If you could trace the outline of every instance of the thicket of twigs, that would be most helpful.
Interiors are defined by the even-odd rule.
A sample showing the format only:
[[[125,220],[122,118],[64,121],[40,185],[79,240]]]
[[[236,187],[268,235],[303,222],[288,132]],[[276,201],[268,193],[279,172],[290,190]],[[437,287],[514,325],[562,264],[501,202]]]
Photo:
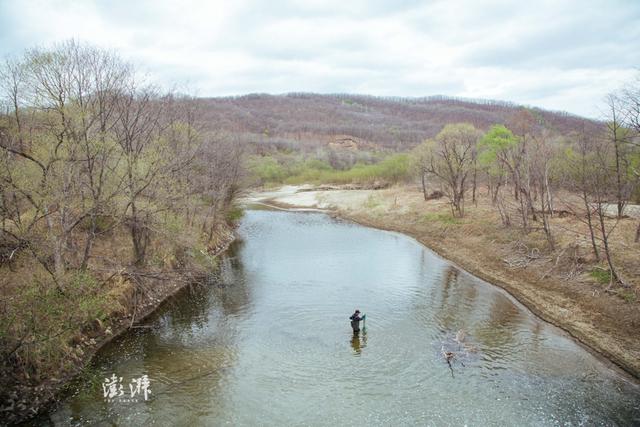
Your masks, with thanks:
[[[140,80],[133,68],[113,53],[71,41],[49,49],[32,49],[19,58],[7,60],[0,69],[0,292],[0,360],[2,375],[2,402],[10,400],[11,384],[36,385],[76,362],[78,355],[75,346],[78,333],[106,319],[119,305],[122,295],[128,299],[144,291],[144,280],[133,280],[149,269],[158,272],[184,267],[186,257],[199,258],[216,249],[219,231],[235,212],[233,202],[241,186],[243,145],[210,129],[191,98],[164,92]]]
[[[593,255],[597,261],[604,261],[610,284],[627,285],[616,268],[610,237],[627,210],[637,208],[628,204],[640,201],[640,80],[607,98],[608,119],[595,129],[580,128],[566,134],[554,133],[534,111],[523,109],[509,119],[506,124],[493,125],[486,133],[467,123],[446,125],[435,138],[428,140],[414,149],[414,167],[421,179],[426,201],[428,184],[436,184],[450,201],[452,216],[463,217],[466,204],[475,202],[479,184],[488,185],[493,206],[499,213],[503,227],[520,227],[524,234],[538,231],[544,233],[550,252],[556,250],[556,236],[550,219],[560,215],[571,215],[584,224]],[[528,263],[540,257],[540,253],[532,253],[525,249],[523,256],[508,262],[511,266]],[[635,231],[635,242],[640,241],[640,222]]]

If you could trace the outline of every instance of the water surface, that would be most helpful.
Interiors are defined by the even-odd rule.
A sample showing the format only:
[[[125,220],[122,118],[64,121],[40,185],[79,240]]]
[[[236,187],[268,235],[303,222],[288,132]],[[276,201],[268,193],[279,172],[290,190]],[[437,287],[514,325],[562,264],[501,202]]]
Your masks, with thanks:
[[[456,268],[409,237],[335,220],[321,213],[248,211],[239,229],[240,237],[208,284],[190,288],[161,309],[143,328],[128,333],[103,349],[94,362],[95,381],[81,381],[75,393],[45,420],[53,425],[266,425],[273,426],[296,425],[326,426],[341,425],[627,425],[640,424],[640,387],[588,352],[556,328],[541,321],[500,290]],[[149,400],[117,398],[109,402],[103,398],[102,380],[114,374],[122,378],[127,398],[129,381],[147,374],[151,381]],[[367,331],[354,338],[347,319],[356,307],[367,313]],[[456,353],[450,369],[441,351]]]

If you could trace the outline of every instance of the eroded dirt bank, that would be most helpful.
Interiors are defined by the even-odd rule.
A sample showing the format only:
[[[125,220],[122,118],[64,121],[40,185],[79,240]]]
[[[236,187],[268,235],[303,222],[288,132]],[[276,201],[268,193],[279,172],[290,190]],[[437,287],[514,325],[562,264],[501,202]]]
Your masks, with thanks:
[[[576,237],[579,225],[570,218],[554,218],[560,248],[552,253],[537,251],[542,244],[536,235],[521,236],[518,230],[504,228],[488,202],[480,197],[477,206],[468,208],[467,216],[460,220],[449,217],[446,199],[425,202],[419,190],[409,187],[398,187],[381,190],[346,190],[289,186],[276,190],[253,193],[246,198],[246,203],[262,203],[287,208],[326,210],[334,215],[373,227],[405,233],[476,276],[503,288],[541,318],[563,329],[589,348],[602,355],[635,377],[640,379],[640,303],[637,297],[639,272],[636,263],[640,256],[640,245],[631,241],[636,219],[631,218],[621,221],[614,236],[622,255],[617,261],[631,287],[617,293],[607,289],[606,285],[597,282],[590,273],[596,266],[589,263],[587,246]]]

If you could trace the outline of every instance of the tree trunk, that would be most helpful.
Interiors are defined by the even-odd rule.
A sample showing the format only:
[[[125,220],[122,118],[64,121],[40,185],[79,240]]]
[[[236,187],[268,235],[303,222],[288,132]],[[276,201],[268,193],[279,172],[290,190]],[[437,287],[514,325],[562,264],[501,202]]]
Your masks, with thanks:
[[[496,193],[496,205],[500,214],[502,223],[505,227],[510,227],[511,224],[509,214],[505,208],[503,203],[503,199],[501,195],[497,192]]]
[[[207,244],[211,243],[214,233],[216,227],[216,223],[214,222],[213,221],[209,229],[207,237]]]
[[[56,278],[61,278],[64,274],[66,269],[62,253],[64,248],[62,241],[59,237],[54,237],[54,266],[55,270]]]
[[[595,257],[596,257],[596,261],[600,261],[600,256],[595,239],[595,236],[592,222],[591,211],[586,194],[583,190],[583,201],[585,206],[591,242]]]
[[[477,172],[476,161],[474,160],[473,178],[472,197],[472,202],[475,204],[477,204],[476,198],[477,180]]]
[[[60,237],[56,235],[53,229],[53,225],[51,217],[49,210],[46,206],[44,209],[45,219],[48,231],[52,237],[53,242],[53,246],[54,268],[56,278],[59,278],[63,276],[65,272],[65,265],[62,253],[62,246]]]
[[[548,172],[549,171],[545,170],[544,179],[544,186],[546,194],[547,202],[548,207],[550,216],[553,217],[554,214],[553,199],[549,182],[548,176]]]
[[[97,226],[96,214],[91,214],[91,222],[90,229],[87,233],[87,239],[86,241],[80,268],[81,270],[85,270],[87,267],[89,257],[92,247],[95,236],[95,233]]]
[[[615,269],[612,261],[609,247],[608,242],[608,235],[606,231],[606,227],[604,221],[605,216],[602,204],[598,201],[598,216],[601,234],[607,263],[608,263],[610,271],[611,279],[617,283],[619,283],[620,279]]]
[[[422,171],[421,174],[421,180],[423,196],[425,201],[429,200],[428,199],[428,197],[426,187],[426,175],[425,171]]]
[[[130,230],[133,246],[134,264],[138,266],[145,265],[146,249],[149,242],[149,238],[148,231],[142,221],[139,217],[135,203],[131,203],[132,211],[132,216],[130,226]]]
[[[613,125],[613,137],[615,160],[616,179],[617,217],[622,218],[625,203],[623,193],[622,174],[620,162],[620,151],[618,135],[618,125],[615,114],[614,112],[612,127]]]
[[[640,223],[639,221],[638,226],[636,230],[636,233],[634,241],[637,243],[639,243],[640,241]]]
[[[541,213],[543,224],[543,228],[551,251],[555,251],[555,243],[552,234],[547,214],[545,210],[545,202],[544,191],[540,196]]]
[[[502,177],[499,177],[497,182],[494,187],[494,189],[492,193],[492,203],[495,204],[497,203],[498,199],[498,194],[500,190],[500,188],[502,184]]]

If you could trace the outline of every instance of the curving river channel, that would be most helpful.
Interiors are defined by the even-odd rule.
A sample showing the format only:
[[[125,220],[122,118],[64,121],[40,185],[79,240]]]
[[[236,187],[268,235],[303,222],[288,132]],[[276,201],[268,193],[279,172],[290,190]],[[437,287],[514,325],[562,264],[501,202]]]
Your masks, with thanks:
[[[640,386],[588,352],[556,328],[540,320],[499,289],[465,273],[410,238],[330,218],[326,214],[248,210],[239,229],[240,238],[223,259],[220,268],[207,285],[193,286],[163,306],[145,325],[112,342],[99,353],[89,375],[77,384],[77,391],[39,424],[55,425],[178,425],[182,426],[253,425],[285,426],[384,425],[640,425]],[[354,339],[347,319],[356,307],[367,313],[367,332]],[[124,394],[107,401],[102,391],[105,377],[123,377]],[[129,384],[145,375],[151,380],[147,400],[139,393],[131,398]],[[454,353],[450,368],[442,351]]]

